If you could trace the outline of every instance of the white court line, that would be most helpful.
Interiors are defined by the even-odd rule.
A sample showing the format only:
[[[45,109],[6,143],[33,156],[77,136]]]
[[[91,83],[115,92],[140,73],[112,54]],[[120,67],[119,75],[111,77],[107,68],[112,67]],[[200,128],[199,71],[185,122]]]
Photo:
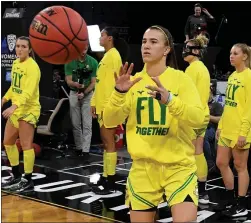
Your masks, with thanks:
[[[131,170],[128,169],[116,167],[117,170],[122,170],[130,172],[129,171]],[[98,164],[95,165],[102,166],[104,165]]]
[[[116,183],[120,183],[124,181],[126,182],[127,180],[128,179],[124,180],[116,181]]]
[[[92,176],[90,175],[86,176],[74,173],[62,171],[60,170],[56,171],[62,173],[63,173],[71,175],[80,176],[80,177],[91,178],[88,176]]]
[[[124,183],[123,183],[119,182],[121,183],[115,182],[117,184],[126,186],[126,182]]]
[[[206,184],[206,185],[216,188],[225,189],[225,187],[218,186],[216,185]]]
[[[205,189],[208,191],[216,188],[218,187],[214,186],[210,188]],[[207,186],[208,186],[208,185],[207,184]]]
[[[125,163],[117,164],[117,166],[129,164],[133,163],[131,162],[127,162],[129,163]]]
[[[109,208],[111,209],[109,210],[118,211],[125,209],[128,209],[129,207],[125,205],[121,205],[113,208]]]
[[[96,156],[103,157],[103,153],[101,156],[101,154],[89,153],[92,155]]]
[[[126,180],[122,180],[114,182],[117,184],[124,185],[126,186],[127,178]]]
[[[70,172],[67,172],[63,170],[57,170],[57,172],[64,173],[77,176],[88,178],[89,178],[94,174],[89,175],[83,175]],[[95,174],[100,174],[100,175],[104,173],[102,172],[96,172]],[[118,172],[122,170],[120,170],[116,171]],[[121,169],[123,170],[125,169]],[[120,182],[119,184],[121,184]]]
[[[99,173],[101,172],[97,172],[93,174],[97,174],[102,175],[103,173],[104,172]],[[92,174],[90,175],[85,176],[89,178],[94,175]]]
[[[219,203],[210,202],[209,200],[209,204],[212,204],[217,205]]]
[[[96,166],[98,164],[103,162],[104,161],[100,161],[96,163],[92,163],[87,165],[78,166],[69,168],[59,169],[63,171],[66,170],[76,169],[79,168],[91,166]]]
[[[102,175],[104,173],[102,172],[97,172],[94,174],[98,174]],[[90,178],[90,176],[94,175],[92,174],[90,175],[85,176],[89,178]],[[117,170],[119,171],[115,171],[118,172],[122,170]]]
[[[158,205],[158,209],[168,206],[167,203],[168,202],[163,202],[165,203],[161,203]]]
[[[208,180],[207,181],[207,182],[211,182],[222,178],[223,177],[219,177],[214,179]]]
[[[115,169],[127,171],[129,172],[131,170],[127,169],[115,167],[117,168]]]

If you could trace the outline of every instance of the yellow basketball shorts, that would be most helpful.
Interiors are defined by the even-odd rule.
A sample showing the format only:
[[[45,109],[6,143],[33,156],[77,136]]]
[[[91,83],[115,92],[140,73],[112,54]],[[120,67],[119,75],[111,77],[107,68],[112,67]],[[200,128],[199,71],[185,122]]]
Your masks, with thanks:
[[[97,116],[97,120],[99,124],[100,128],[104,125],[103,119],[101,115],[99,113]],[[109,127],[111,128],[115,128],[118,126],[111,126],[113,127]]]
[[[232,148],[235,148],[236,143],[237,145],[237,140],[231,140],[224,137],[219,137],[218,144],[220,146]],[[249,149],[251,144],[251,142],[246,142],[246,145],[242,148],[240,149]],[[238,147],[237,149],[239,149]]]
[[[163,200],[163,196],[165,193],[167,202],[170,207],[176,204],[182,203],[189,195],[192,200],[197,207],[198,203],[198,192],[196,172],[196,166],[193,167],[173,166],[162,164],[152,161],[143,159],[139,160],[134,160],[127,180],[126,193],[126,205],[133,210],[147,210],[152,208],[156,208]]]
[[[40,109],[31,109],[27,110],[21,109],[17,109],[9,118],[9,120],[14,127],[18,129],[19,127],[19,121],[25,121],[30,124],[34,125],[35,128],[37,124],[40,114]]]
[[[203,128],[199,129],[193,129],[193,133],[192,138],[193,140],[198,138],[199,137],[203,137],[204,138],[207,128]]]

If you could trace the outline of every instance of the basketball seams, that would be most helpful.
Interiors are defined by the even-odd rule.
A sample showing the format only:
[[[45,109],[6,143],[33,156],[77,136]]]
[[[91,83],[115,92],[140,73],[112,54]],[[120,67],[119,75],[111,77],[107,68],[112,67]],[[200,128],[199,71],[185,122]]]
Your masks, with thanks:
[[[71,39],[68,38],[57,26],[44,16],[41,14],[39,14],[41,17],[47,21],[52,25],[66,38],[74,47],[79,54],[81,54],[76,46],[71,40]]]
[[[78,38],[78,35],[81,30],[84,23],[83,19],[81,19],[81,25],[77,33],[75,34],[71,26],[71,22],[68,14],[65,8],[61,7],[65,13],[68,21],[69,26],[71,30],[71,31],[75,38],[74,39],[76,38],[77,39],[81,41],[86,41],[89,39],[87,38],[84,39]]]
[[[40,57],[46,61],[53,64],[64,64],[68,61],[80,54],[88,42],[88,33],[87,26],[85,20],[81,17],[79,13],[75,11],[70,8],[62,6],[53,6],[48,13],[42,13],[45,11],[43,10],[39,12],[34,19],[37,19],[38,21],[30,26],[29,35],[31,39],[34,44],[34,50],[38,55]],[[37,32],[45,36],[38,35],[38,36],[33,32]],[[55,14],[59,14],[55,17],[50,17]],[[34,42],[32,40],[33,38]]]
[[[71,43],[69,43],[66,45],[62,44],[62,43],[55,40],[50,40],[34,36],[30,34],[30,35],[32,38],[42,40],[48,42],[52,42],[57,43],[62,46],[64,47],[62,48],[61,48],[59,52],[55,52],[52,54],[44,56],[40,56],[39,54],[39,57],[44,58],[50,57],[53,56],[58,53],[65,49],[67,50],[67,56],[65,60],[66,61],[68,59],[69,55],[69,49],[66,47]]]

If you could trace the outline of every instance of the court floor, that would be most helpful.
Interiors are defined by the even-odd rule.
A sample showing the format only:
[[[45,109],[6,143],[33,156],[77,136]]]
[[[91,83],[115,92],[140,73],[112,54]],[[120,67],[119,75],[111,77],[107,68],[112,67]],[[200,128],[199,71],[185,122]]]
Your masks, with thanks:
[[[15,194],[11,194],[2,190],[2,221],[5,222],[112,222],[130,222],[129,213],[129,209],[124,205],[125,189],[126,180],[132,163],[131,159],[123,153],[119,156],[116,171],[117,180],[116,178],[117,192],[111,195],[98,196],[92,193],[88,185],[90,177],[93,173],[102,173],[103,166],[102,163],[102,155],[92,153],[88,161],[84,161],[81,157],[75,157],[43,159],[37,159],[34,169],[33,178],[35,186],[34,192],[21,195]],[[227,219],[220,214],[213,211],[212,206],[225,198],[223,180],[218,174],[210,175],[207,185],[211,201],[209,205],[200,205],[199,208],[197,222],[217,223],[228,222],[251,222],[251,196],[249,199],[249,216],[236,219]],[[166,203],[161,203],[158,208],[157,222],[172,222],[170,211]],[[2,181],[6,180],[10,175],[10,168],[7,159],[2,155]]]

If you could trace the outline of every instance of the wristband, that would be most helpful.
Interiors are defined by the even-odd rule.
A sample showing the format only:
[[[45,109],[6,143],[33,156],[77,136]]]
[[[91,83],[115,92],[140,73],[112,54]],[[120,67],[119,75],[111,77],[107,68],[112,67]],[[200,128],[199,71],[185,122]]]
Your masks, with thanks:
[[[166,103],[164,104],[167,105],[168,105],[171,100],[172,100],[172,95],[170,91],[169,94],[169,95]]]
[[[115,90],[120,93],[127,93],[129,91],[122,91],[116,88],[116,87],[115,85]]]

